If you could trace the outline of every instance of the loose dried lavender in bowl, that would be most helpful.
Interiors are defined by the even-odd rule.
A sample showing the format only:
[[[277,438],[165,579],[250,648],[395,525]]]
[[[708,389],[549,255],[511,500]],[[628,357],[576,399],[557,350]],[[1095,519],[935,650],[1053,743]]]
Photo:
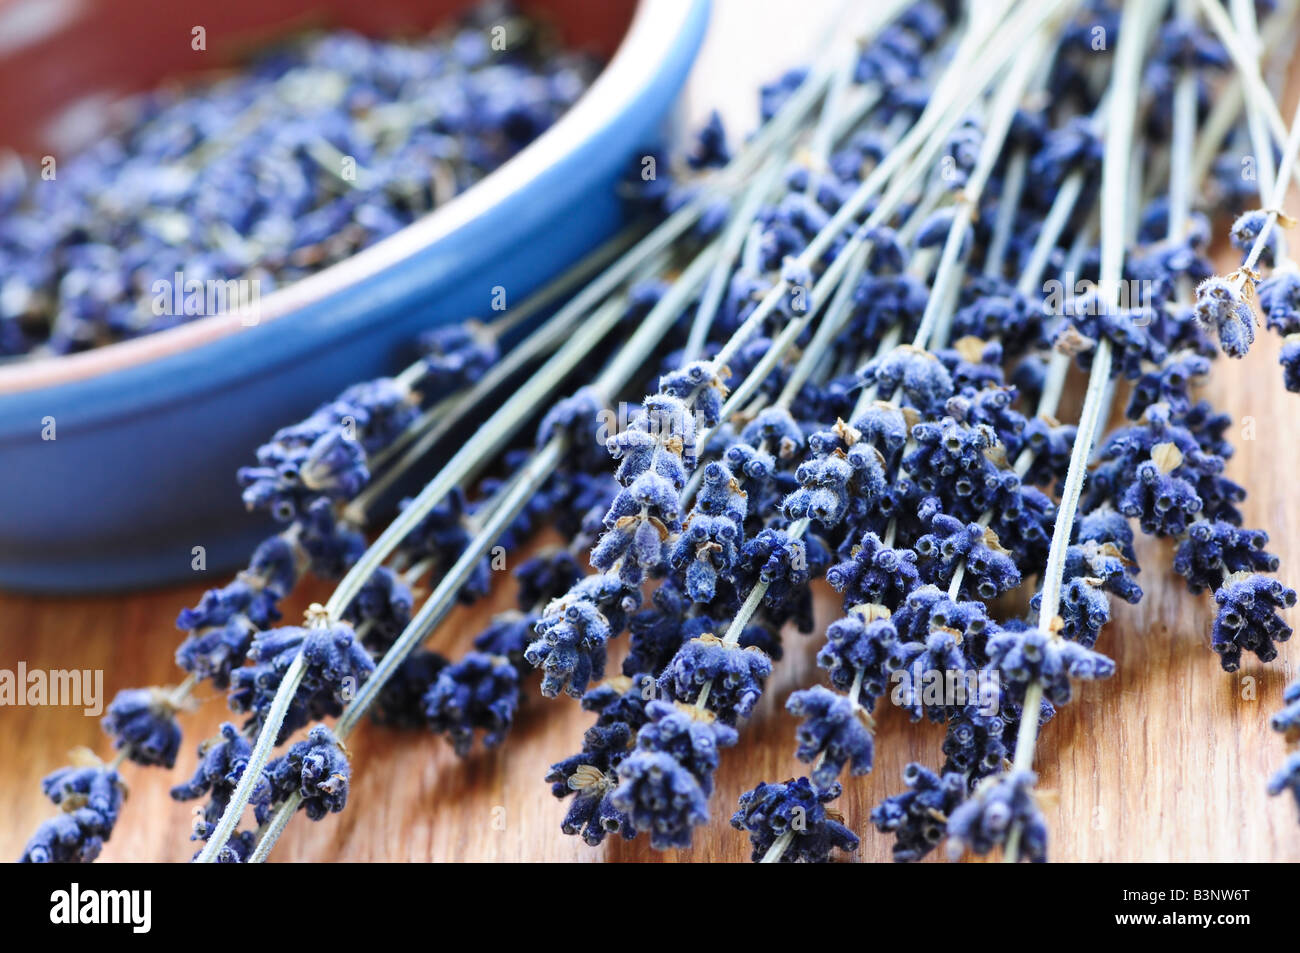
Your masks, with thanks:
[[[377,39],[346,31],[304,36],[259,53],[251,62],[210,78],[195,77],[141,94],[120,106],[121,126],[78,154],[27,161],[11,154],[0,168],[0,355],[69,353],[148,334],[212,313],[204,288],[254,288],[260,296],[347,258],[426,215],[518,153],[574,104],[597,72],[593,58],[560,49],[541,25],[499,3],[477,8],[464,22],[406,42]],[[226,303],[231,312],[253,304],[240,299]]]
[[[799,721],[789,779],[756,780],[730,817],[760,862],[825,862],[883,834],[898,861],[994,853],[1009,861],[1048,859],[1052,829],[1037,791],[1036,745],[1061,706],[1116,670],[1103,648],[1113,597],[1139,602],[1136,532],[1167,541],[1170,566],[1194,595],[1211,593],[1217,615],[1208,639],[1221,670],[1276,660],[1295,598],[1263,530],[1241,526],[1245,488],[1223,477],[1231,418],[1197,391],[1221,353],[1249,358],[1255,284],[1269,282],[1268,314],[1285,324],[1287,262],[1280,205],[1300,154],[1300,113],[1288,130],[1258,75],[1260,53],[1288,21],[1225,13],[1216,3],[1014,3],[958,9],[923,1],[881,4],[866,27],[812,70],[791,72],[761,91],[762,126],[741,146],[710,121],[668,179],[640,183],[662,221],[592,279],[506,359],[470,327],[426,341],[427,358],[396,377],[356,386],[298,426],[277,433],[239,477],[246,503],[281,522],[238,578],[181,615],[180,687],[123,692],[105,722],[119,753],[112,762],[67,768],[45,780],[51,801],[74,806],[36,833],[25,859],[93,859],[117,820],[122,763],[169,764],[180,747],[173,714],[208,679],[243,719],[204,744],[194,779],[172,790],[177,799],[208,798],[195,829],[200,861],[264,861],[299,809],[316,821],[345,807],[352,773],[345,743],[362,717],[444,733],[458,754],[506,744],[524,692],[576,700],[595,722],[548,774],[560,831],[596,847],[612,835],[682,849],[716,816],[715,772],[743,736],[777,666],[806,647],[783,641],[792,629],[814,634],[824,683],[800,687],[785,703]],[[517,566],[519,609],[496,617],[459,660],[427,649],[454,602],[477,602],[491,586],[490,548],[516,552],[542,520],[557,526],[565,541]],[[836,805],[885,744],[872,713],[889,704],[943,728],[931,760],[907,766],[900,791],[857,818]],[[437,421],[469,414],[516,370],[539,366],[369,544],[362,534],[389,472],[403,472],[448,433]],[[301,625],[278,625],[278,604],[306,570],[339,582]],[[1249,199],[1223,161],[1238,136],[1271,158]],[[1229,228],[1246,257],[1240,271],[1218,278],[1205,255],[1217,222]],[[815,633],[811,587],[826,583],[843,597],[843,616]],[[1082,385],[1083,405],[1074,423],[1057,418],[1072,377]],[[411,409],[410,391],[436,384],[446,393],[427,414]],[[1294,756],[1266,787],[1300,794]],[[1296,687],[1272,725],[1294,737]],[[627,633],[619,671],[610,671],[610,643]],[[459,375],[465,367],[490,368],[479,385]],[[1249,95],[1217,98],[1236,79]]]

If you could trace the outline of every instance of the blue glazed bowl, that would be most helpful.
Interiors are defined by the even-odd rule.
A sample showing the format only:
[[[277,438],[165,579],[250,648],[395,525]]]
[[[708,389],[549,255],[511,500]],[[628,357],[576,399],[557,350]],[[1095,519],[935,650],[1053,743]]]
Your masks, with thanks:
[[[300,418],[352,382],[394,372],[420,330],[488,312],[493,286],[504,286],[508,302],[517,302],[616,231],[622,216],[615,185],[634,157],[661,140],[666,120],[707,26],[707,0],[606,1],[521,3],[556,18],[577,18],[575,30],[591,32],[594,21],[622,17],[623,37],[604,72],[568,114],[523,152],[461,195],[396,235],[324,271],[264,297],[255,327],[233,314],[211,316],[168,331],[77,355],[0,367],[0,587],[30,591],[89,592],[195,579],[193,547],[204,547],[209,572],[240,565],[269,526],[243,510],[233,472],[273,430]],[[122,0],[111,5],[119,19],[126,8],[158,6]],[[57,29],[46,39],[55,53],[61,49]],[[17,4],[0,2],[0,23]],[[277,2],[250,6],[277,12]]]

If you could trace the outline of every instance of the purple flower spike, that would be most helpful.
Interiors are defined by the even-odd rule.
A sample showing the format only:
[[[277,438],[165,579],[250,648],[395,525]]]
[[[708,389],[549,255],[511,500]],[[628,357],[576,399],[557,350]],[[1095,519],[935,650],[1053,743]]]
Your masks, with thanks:
[[[860,840],[842,822],[842,816],[826,807],[826,803],[838,797],[841,792],[838,783],[827,790],[818,790],[805,777],[778,784],[762,784],[740,796],[739,809],[731,819],[732,827],[749,833],[754,862],[762,861],[783,837],[779,863],[828,863],[833,849],[850,852],[857,849]]]

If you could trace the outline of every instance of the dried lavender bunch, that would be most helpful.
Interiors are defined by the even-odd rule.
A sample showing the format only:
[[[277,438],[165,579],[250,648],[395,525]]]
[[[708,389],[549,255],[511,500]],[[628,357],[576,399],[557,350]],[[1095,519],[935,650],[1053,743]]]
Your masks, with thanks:
[[[193,319],[186,307],[160,300],[156,280],[254,280],[267,292],[337,262],[402,228],[482,178],[551,126],[583,92],[596,71],[588,58],[557,49],[544,28],[502,3],[487,3],[450,28],[411,42],[373,40],[347,31],[308,36],[264,53],[234,74],[151,91],[129,101],[125,125],[60,165],[55,184],[15,159],[0,167],[0,271],[6,275],[0,300],[0,356],[78,351],[160,330]],[[503,50],[492,44],[496,26],[506,30]]]
[[[912,794],[880,806],[873,820],[899,837],[898,859],[915,860],[948,835],[954,852],[1005,845],[1009,856],[1046,857],[1046,834],[1026,764],[1038,729],[1071,694],[1071,679],[1107,677],[1114,664],[1091,649],[1110,614],[1108,595],[1140,599],[1127,515],[1181,538],[1175,565],[1197,587],[1219,589],[1225,607],[1214,636],[1226,665],[1237,648],[1264,648],[1289,633],[1257,599],[1258,621],[1240,608],[1258,592],[1285,606],[1288,590],[1271,579],[1230,574],[1276,570],[1262,534],[1232,525],[1241,490],[1221,477],[1226,418],[1190,391],[1214,350],[1179,295],[1209,274],[1203,257],[1209,222],[1189,215],[1186,198],[1151,205],[1135,228],[1146,249],[1129,257],[1122,278],[1150,283],[1161,296],[1145,310],[1116,311],[1113,303],[1071,296],[1052,325],[1040,319],[1039,274],[1060,269],[1065,277],[1117,258],[1113,215],[1104,259],[1086,244],[1087,214],[1097,200],[1105,113],[1119,96],[1082,81],[1075,95],[1093,115],[1020,115],[998,139],[996,198],[978,217],[993,227],[973,230],[964,210],[938,208],[914,228],[918,249],[944,248],[936,272],[922,272],[908,324],[874,328],[881,355],[863,371],[869,389],[858,415],[836,412],[836,427],[807,426],[756,399],[740,422],[756,436],[704,467],[709,441],[693,439],[698,395],[667,374],[640,430],[661,435],[656,442],[625,438],[620,483],[669,484],[606,519],[608,532],[593,554],[603,586],[579,613],[597,639],[577,642],[599,668],[605,643],[621,627],[603,612],[648,576],[663,577],[645,619],[632,627],[631,675],[653,674],[679,708],[623,706],[597,725],[624,737],[645,729],[648,743],[628,754],[589,735],[588,751],[557,765],[550,779],[558,796],[578,792],[564,829],[596,844],[608,832],[637,828],[632,806],[662,803],[665,813],[640,820],[660,846],[689,843],[689,829],[704,818],[714,762],[682,760],[683,775],[663,762],[658,723],[689,710],[730,727],[751,712],[771,665],[740,651],[739,632],[800,619],[808,579],[823,574],[845,593],[847,616],[832,627],[821,659],[847,700],[830,693],[795,693],[790,707],[803,717],[798,755],[813,764],[813,785],[832,790],[841,769],[867,770],[873,746],[868,710],[892,676],[934,672],[995,675],[992,712],[903,691],[898,703],[948,726],[945,773],[925,789],[946,792],[914,814]],[[1176,20],[1130,26],[1131,35],[1160,34],[1146,80],[1153,91],[1142,128],[1151,148],[1184,156],[1204,72],[1226,62],[1206,33]],[[1155,484],[1182,466],[1195,467],[1185,505],[1169,505],[1159,491],[1141,496],[1137,471],[1160,437],[1129,451],[1129,472],[1103,464],[1074,520],[1083,472],[1110,381],[1133,380],[1132,416],[1157,426],[1182,428],[1148,468]],[[822,858],[766,814],[766,805],[798,803],[794,783],[751,791],[734,822],[752,833],[761,860]],[[1095,382],[1080,439],[1052,417],[1073,357]],[[984,119],[959,122],[943,145],[961,184],[968,186],[993,112],[991,97]],[[1042,622],[998,621],[985,603],[1044,570],[1048,581],[1033,602]],[[681,444],[697,451],[679,455],[706,505],[687,511],[673,497],[661,455]],[[897,251],[882,255],[877,231],[860,299],[906,265]],[[675,802],[641,790],[642,771],[654,769],[682,794]],[[702,409],[706,436],[733,425],[716,402]],[[780,289],[800,285],[799,265],[773,256],[761,264],[783,269]],[[1172,158],[1177,195],[1190,196],[1188,162]],[[782,459],[793,460],[783,486],[756,497],[755,483],[784,473]],[[1031,276],[1017,288],[1000,277],[1008,261]],[[798,226],[768,240],[797,254]],[[1036,418],[1016,411],[1022,397],[1038,400]],[[1059,513],[1049,493],[1059,486],[1070,505]],[[1083,239],[1060,247],[1073,218]],[[708,366],[693,370],[692,387],[709,383]],[[896,348],[904,333],[920,336],[920,347]],[[1128,53],[1131,77],[1138,77],[1142,54]],[[791,189],[803,189],[810,175],[789,175]],[[1038,356],[1049,343],[1059,352],[1049,362]],[[747,277],[743,288],[762,289],[769,283]],[[960,277],[983,259],[984,275]],[[581,691],[561,678],[551,690]],[[754,389],[780,392],[781,379]],[[728,633],[714,636],[719,615]],[[706,502],[701,486],[719,488]],[[813,310],[830,296],[813,294]]]
[[[540,398],[556,389],[569,371],[624,318],[641,323],[613,353],[597,379],[542,421],[536,449],[496,491],[473,526],[472,538],[422,607],[378,660],[373,678],[362,684],[342,713],[334,732],[342,740],[399,674],[397,685],[404,691],[413,687],[403,668],[411,658],[419,661],[417,675],[435,679],[421,697],[432,727],[447,731],[460,751],[468,749],[474,730],[484,728],[491,743],[498,743],[514,709],[516,677],[509,655],[477,654],[454,666],[444,666],[415,651],[443,619],[451,603],[474,575],[490,545],[515,530],[537,489],[558,472],[584,414],[607,403],[677,322],[691,296],[696,294],[718,248],[707,212],[720,196],[715,190],[686,196],[669,218],[561,310],[571,319],[606,296],[646,261],[657,261],[671,241],[699,222],[680,249],[694,260],[662,294],[638,287],[601,305],[576,334],[501,408],[369,548],[321,611],[325,619],[345,610],[358,594],[358,581],[386,558],[424,536],[419,520],[433,512],[474,467],[483,443],[492,448],[519,426]],[[199,860],[216,861],[232,838],[240,816],[261,788],[255,774],[262,769],[296,694],[308,680],[310,657],[300,651],[278,682],[246,770]],[[305,797],[294,793],[278,806],[258,837],[249,859],[263,861]],[[733,174],[780,139],[782,122],[775,119],[725,171]],[[485,704],[464,705],[474,682],[489,689]],[[480,648],[504,648],[495,632],[481,643]],[[590,493],[583,480],[573,484],[579,492]],[[725,173],[717,183],[725,190]]]
[[[617,598],[647,570],[668,576],[658,593],[676,591],[678,598],[656,595],[661,615],[646,628],[661,639],[675,614],[682,632],[694,637],[675,639],[680,647],[658,673],[660,693],[667,693],[698,718],[730,725],[747,715],[760,693],[771,663],[766,657],[741,648],[741,638],[752,619],[763,619],[759,629],[775,630],[788,619],[806,616],[808,578],[825,570],[830,548],[823,533],[837,540],[843,522],[857,513],[855,522],[877,507],[884,511],[890,504],[881,502],[889,497],[888,462],[881,452],[863,439],[851,409],[855,402],[851,397],[836,416],[842,418],[840,424],[800,427],[785,407],[795,399],[792,393],[769,409],[761,410],[746,434],[753,442],[728,449],[725,461],[741,468],[736,477],[721,464],[710,463],[705,469],[699,497],[689,521],[707,518],[718,527],[700,535],[692,532],[709,564],[693,578],[675,575],[673,570],[694,569],[700,560],[665,560],[661,549],[669,544],[680,521],[680,506],[667,494],[672,484],[654,498],[652,516],[664,524],[669,536],[658,552],[651,548],[643,554],[627,549],[636,535],[631,524],[618,523],[628,515],[613,508],[606,522],[609,532],[593,552],[593,562],[606,573],[601,577]],[[777,320],[785,316],[778,303],[790,286],[813,285],[811,311],[825,303],[859,251],[876,266],[897,260],[902,250],[879,229],[892,218],[892,209],[880,204],[846,246],[841,243],[822,277],[791,281],[809,258],[814,262],[831,246],[837,227],[824,225],[834,212],[822,212],[818,239],[812,236],[813,255],[795,245],[791,250],[804,253],[793,262],[768,261],[766,268],[781,267],[783,279],[769,295],[773,303],[768,312]],[[609,770],[585,771],[580,756],[559,766],[551,779],[560,795],[563,781],[574,790],[607,792],[610,809],[598,809],[604,830],[615,829],[609,819],[632,814],[627,808],[638,803],[656,803],[649,793],[641,794],[637,780],[653,763],[661,773],[663,746],[657,739],[657,725],[674,710],[662,707],[646,716],[650,719],[640,729],[648,740],[643,754],[640,749],[618,765],[617,777],[632,787],[611,778]],[[660,419],[652,426],[647,417],[639,432],[658,433],[658,453],[674,453],[677,447],[709,446],[689,429],[698,410],[708,433],[727,412],[716,403],[708,403],[708,368],[686,368],[662,378],[658,403]],[[951,376],[942,363],[926,353],[902,349],[881,358],[890,391],[903,383],[903,392],[931,405],[941,403],[951,392]],[[687,775],[693,780],[699,793],[687,800],[696,806],[684,813],[645,818],[659,844],[688,843],[690,827],[702,817],[700,798],[710,787],[711,762],[687,766],[686,774],[679,776],[678,790],[691,790]],[[620,482],[649,481],[643,474],[667,473],[653,449],[647,458],[628,456],[622,446],[647,446],[642,440],[629,444],[635,433],[610,446],[624,455]],[[728,546],[717,543],[716,535],[730,525],[727,536],[738,543],[732,590],[720,596],[720,570],[731,567],[714,565],[715,553],[727,558]],[[889,449],[894,457],[907,441],[907,425],[901,410],[891,408],[894,416],[880,423],[866,422],[876,432],[900,435],[897,443]],[[923,343],[937,320],[937,312],[926,321],[926,299],[921,293],[913,327]],[[856,730],[841,743],[856,756],[859,768],[869,764],[868,745]],[[581,827],[571,817],[565,826],[594,842],[602,835],[589,821]],[[700,602],[699,616],[683,620],[681,590],[693,601]],[[773,476],[785,483],[784,492],[778,483],[762,497],[752,485]],[[732,620],[721,639],[711,634],[714,616]],[[746,501],[760,500],[753,530],[747,524]],[[644,653],[635,645],[638,629],[633,627],[634,646],[630,658],[665,657],[667,652]],[[773,223],[773,239],[782,237],[778,228],[786,226],[786,235],[799,235],[779,216]],[[772,858],[777,860],[791,843],[788,837],[777,837],[766,849],[781,841]],[[829,737],[825,723],[809,726],[806,737]],[[828,328],[838,323],[840,310],[832,303],[824,320]],[[603,620],[604,601],[581,613]],[[569,614],[572,606],[559,599],[552,611]],[[848,282],[841,300],[850,301],[857,279]],[[716,500],[707,499],[703,487],[717,486]],[[788,471],[771,453],[779,445]],[[935,146],[953,145],[950,139],[934,136]],[[819,749],[836,747],[808,742],[815,758]],[[912,142],[918,144],[929,131],[923,126]],[[696,462],[685,453],[679,455],[684,465],[691,466]],[[808,177],[789,176],[797,189]],[[894,170],[888,169],[872,183],[875,187]],[[885,342],[889,325],[883,326],[876,333]],[[633,552],[631,580],[625,579],[629,574],[628,552]],[[906,192],[894,192],[890,199],[896,203]],[[780,392],[783,381],[778,378],[772,392]],[[851,181],[840,185],[841,192],[854,187]],[[691,402],[684,408],[673,404],[672,400]],[[875,366],[871,366],[869,381],[874,384]],[[956,134],[969,138],[968,126]],[[872,402],[864,400],[858,417]],[[694,389],[677,384],[695,381]],[[596,801],[580,796],[579,800],[594,805]],[[855,420],[855,426],[844,425],[843,419]],[[793,199],[781,203],[782,210],[793,203]],[[841,222],[857,210],[850,207]],[[573,687],[561,681],[555,689]],[[626,469],[630,461],[637,461],[634,470]],[[701,619],[710,629],[697,628]],[[537,655],[548,647],[544,640]],[[736,823],[744,824],[742,811]]]

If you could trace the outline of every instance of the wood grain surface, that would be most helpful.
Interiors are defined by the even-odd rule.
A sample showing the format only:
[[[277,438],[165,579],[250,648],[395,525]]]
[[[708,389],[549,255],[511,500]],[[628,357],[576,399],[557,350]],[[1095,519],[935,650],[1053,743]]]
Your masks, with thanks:
[[[1077,684],[1075,699],[1043,731],[1036,765],[1047,793],[1052,858],[1058,861],[1300,860],[1300,826],[1289,798],[1268,798],[1263,785],[1287,754],[1283,740],[1268,729],[1298,649],[1290,646],[1268,667],[1251,659],[1235,674],[1223,674],[1209,646],[1211,599],[1188,595],[1171,571],[1169,547],[1143,539],[1139,549],[1145,598],[1135,608],[1118,601],[1098,647],[1117,660],[1118,674],[1107,682]],[[566,804],[552,798],[542,780],[549,764],[576,751],[591,718],[569,699],[546,701],[533,690],[505,747],[460,761],[440,737],[363,726],[352,738],[354,785],[346,811],[316,824],[296,817],[274,855],[275,860],[546,861],[740,861],[749,857],[747,838],[727,824],[739,794],[760,780],[779,781],[805,770],[793,757],[793,719],[781,708],[790,690],[820,679],[813,660],[821,631],[836,614],[838,599],[823,589],[818,600],[818,635],[787,637],[787,649],[737,747],[724,752],[709,825],[697,831],[694,851],[653,852],[644,840],[615,840],[596,850],[558,832]],[[176,611],[197,601],[203,585],[120,597],[65,599],[0,596],[0,668],[103,668],[107,697],[124,687],[173,683]],[[1300,396],[1286,394],[1277,360],[1278,338],[1267,333],[1244,361],[1220,360],[1204,394],[1237,419],[1229,476],[1249,486],[1245,524],[1268,528],[1286,583],[1300,585],[1300,514],[1291,495],[1297,488]],[[109,750],[97,720],[67,708],[0,708],[0,859],[16,858],[34,827],[51,812],[37,784],[77,744]],[[172,801],[166,790],[193,770],[197,740],[213,733],[225,714],[222,699],[210,696],[198,710],[183,716],[186,741],[175,771],[126,767],[130,795],[104,861],[186,860],[196,847],[187,840],[193,806]],[[743,45],[788,25],[775,4],[717,0],[710,40],[696,74],[691,110],[773,73],[776,66],[799,59],[804,48],[792,40],[756,64]],[[841,806],[847,822],[863,838],[857,861],[888,861],[891,841],[867,823],[872,804],[901,789],[900,772],[909,760],[938,765],[941,727],[910,724],[900,711],[882,704],[878,717],[876,766],[869,776],[848,782]],[[462,652],[492,613],[513,605],[513,582],[502,575],[485,605],[455,611],[434,637],[433,647],[448,654]],[[300,593],[285,614],[290,619],[324,590]],[[1062,417],[1078,412],[1073,400]]]

